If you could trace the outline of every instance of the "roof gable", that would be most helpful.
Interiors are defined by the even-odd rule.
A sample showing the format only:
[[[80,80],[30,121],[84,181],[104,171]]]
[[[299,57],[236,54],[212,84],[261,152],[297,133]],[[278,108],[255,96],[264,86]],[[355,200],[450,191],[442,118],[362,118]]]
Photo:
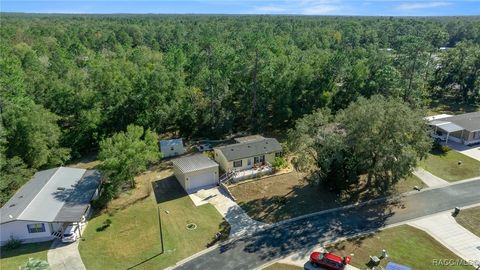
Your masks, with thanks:
[[[237,143],[215,148],[216,149],[222,152],[222,153],[228,161],[238,160],[240,159],[277,152],[281,152],[282,148],[279,142],[274,138],[264,138],[262,139],[249,141]]]

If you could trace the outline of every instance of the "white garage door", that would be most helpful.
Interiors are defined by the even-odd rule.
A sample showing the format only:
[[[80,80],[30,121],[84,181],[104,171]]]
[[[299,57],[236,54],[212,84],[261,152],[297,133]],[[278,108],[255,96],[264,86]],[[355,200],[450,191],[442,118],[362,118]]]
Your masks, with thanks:
[[[215,180],[215,176],[213,172],[209,172],[202,174],[193,176],[189,176],[188,178],[189,186],[189,192],[200,189],[206,187],[211,186],[216,184]]]

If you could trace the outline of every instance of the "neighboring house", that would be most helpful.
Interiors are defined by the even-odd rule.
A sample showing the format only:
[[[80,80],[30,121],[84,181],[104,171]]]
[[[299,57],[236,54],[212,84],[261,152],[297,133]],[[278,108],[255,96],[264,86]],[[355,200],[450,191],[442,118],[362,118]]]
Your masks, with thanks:
[[[166,158],[181,155],[185,153],[185,149],[183,143],[183,141],[180,137],[179,139],[161,140],[160,141],[160,150],[163,154],[163,158]]]
[[[274,138],[265,138],[259,135],[254,135],[252,136],[242,137],[234,139],[237,143],[214,148],[215,161],[219,163],[222,169],[226,172],[238,171],[250,169],[255,167],[265,165],[274,161],[275,157],[281,155],[282,148],[279,142]]]
[[[90,201],[98,196],[98,191],[101,181],[101,177],[98,171],[75,168],[58,167],[51,169],[37,172],[25,185],[21,187],[5,205],[1,208],[0,213],[1,220],[0,225],[0,245],[4,245],[12,238],[20,240],[26,243],[48,241],[63,235],[63,231],[68,225],[83,222],[90,208]]]
[[[219,182],[219,165],[208,157],[202,154],[196,154],[194,155],[178,158],[172,160],[174,170],[174,174],[178,181],[188,194],[201,189],[216,186]]]
[[[432,137],[437,138],[446,142],[451,141],[468,145],[480,143],[480,112],[474,112],[454,116],[445,114],[428,117],[426,119],[432,128]]]

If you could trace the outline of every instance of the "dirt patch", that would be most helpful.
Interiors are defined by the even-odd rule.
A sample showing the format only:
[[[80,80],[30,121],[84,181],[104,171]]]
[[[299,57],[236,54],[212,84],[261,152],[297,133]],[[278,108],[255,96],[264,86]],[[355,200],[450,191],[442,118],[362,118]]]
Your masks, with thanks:
[[[254,219],[265,222],[271,223],[301,215],[318,211],[324,209],[340,206],[339,197],[335,193],[322,189],[317,185],[307,183],[302,179],[301,174],[295,172],[276,176],[253,182],[237,185],[230,188],[231,191],[236,198],[242,208]]]
[[[348,190],[338,194],[321,185],[309,183],[303,179],[303,175],[295,171],[290,173],[280,175],[230,186],[229,189],[239,204],[247,213],[251,217],[256,220],[264,222],[271,223],[315,212],[385,196],[394,195],[407,191],[412,190],[414,185],[423,186],[421,180],[416,177],[410,177],[403,181],[401,181],[390,191],[382,193],[371,189],[365,188],[365,180],[362,178],[359,184],[354,185]]]

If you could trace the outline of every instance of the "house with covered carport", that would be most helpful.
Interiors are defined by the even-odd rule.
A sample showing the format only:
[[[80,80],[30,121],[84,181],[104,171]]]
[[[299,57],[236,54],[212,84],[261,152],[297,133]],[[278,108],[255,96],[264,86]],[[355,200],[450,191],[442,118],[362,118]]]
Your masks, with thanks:
[[[57,238],[61,238],[66,227],[73,224],[82,225],[91,208],[89,203],[98,196],[101,177],[99,171],[64,167],[58,167],[52,169],[39,171],[7,201],[0,211],[1,220],[0,225],[0,245],[4,245],[13,238],[26,243],[49,241]]]
[[[470,145],[480,143],[480,112],[473,112],[464,114],[451,116],[453,115],[444,114],[427,117],[428,124],[432,127],[432,137],[439,139],[446,142],[452,141],[466,145]]]

